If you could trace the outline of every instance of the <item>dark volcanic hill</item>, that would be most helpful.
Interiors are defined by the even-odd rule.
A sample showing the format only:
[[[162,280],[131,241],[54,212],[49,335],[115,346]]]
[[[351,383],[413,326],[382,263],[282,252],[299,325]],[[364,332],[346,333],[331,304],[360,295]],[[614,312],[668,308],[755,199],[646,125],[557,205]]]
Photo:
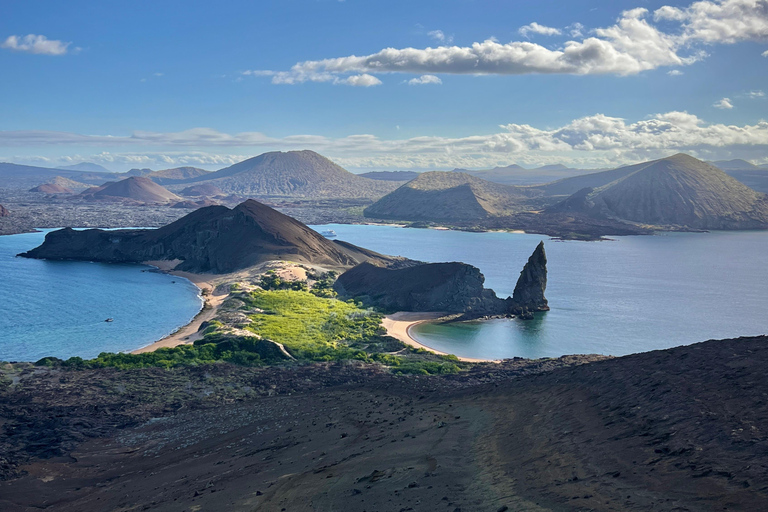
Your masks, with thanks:
[[[591,215],[606,217],[659,226],[680,226],[697,229],[751,229],[768,228],[768,197],[749,188],[726,174],[718,168],[687,155],[680,154],[670,157],[612,171],[617,179],[592,190],[583,189],[564,203],[572,211],[580,210]],[[551,210],[563,210],[561,205]]]
[[[214,185],[231,194],[262,197],[305,198],[378,198],[397,188],[399,183],[364,178],[349,172],[326,158],[312,151],[292,151],[288,152],[270,152],[249,159],[208,175],[188,180],[187,183],[204,183]]]
[[[285,260],[315,264],[336,268],[350,267],[365,261],[390,262],[391,258],[349,244],[332,242],[298,221],[254,200],[248,200],[233,209],[222,206],[212,206],[199,209],[172,223],[156,230],[133,230],[105,231],[96,229],[77,231],[67,228],[49,233],[42,245],[21,255],[32,258],[62,260],[79,260],[109,262],[138,262],[156,260],[181,260],[176,269],[197,272],[228,273],[271,260]]]
[[[506,216],[526,209],[530,201],[527,189],[520,187],[513,187],[489,182],[465,173],[432,171],[423,173],[415,179],[399,188],[365,209],[364,213],[366,217],[395,220],[467,222],[482,220],[492,217]]]
[[[115,182],[110,182],[102,186],[89,189],[83,192],[82,196],[89,199],[106,200],[122,200],[127,199],[139,202],[150,203],[163,203],[171,201],[180,201],[183,199],[146,177],[138,177],[134,176],[126,179]]]

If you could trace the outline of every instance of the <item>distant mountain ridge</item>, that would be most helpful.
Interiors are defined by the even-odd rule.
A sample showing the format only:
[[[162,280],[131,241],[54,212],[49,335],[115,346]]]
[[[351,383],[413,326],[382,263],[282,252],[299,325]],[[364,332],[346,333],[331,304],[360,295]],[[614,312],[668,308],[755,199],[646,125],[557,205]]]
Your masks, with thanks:
[[[110,170],[98,164],[90,162],[81,162],[76,164],[64,166],[59,166],[55,168],[58,169],[69,170],[76,171],[88,172],[105,173],[110,173]]]
[[[570,178],[570,186],[587,185],[564,202],[548,211],[572,211],[659,226],[678,226],[695,229],[757,229],[768,228],[768,196],[751,189],[716,167],[684,154],[678,154],[673,156],[590,176]],[[563,183],[556,183],[544,188],[566,190]]]

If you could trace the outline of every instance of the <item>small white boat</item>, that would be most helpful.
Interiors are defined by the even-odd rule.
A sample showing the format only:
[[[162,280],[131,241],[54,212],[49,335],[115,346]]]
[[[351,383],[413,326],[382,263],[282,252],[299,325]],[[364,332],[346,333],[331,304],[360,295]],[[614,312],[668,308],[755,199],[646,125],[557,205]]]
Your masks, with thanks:
[[[336,238],[337,236],[336,232],[332,230],[325,230],[320,232],[321,235],[329,239]]]

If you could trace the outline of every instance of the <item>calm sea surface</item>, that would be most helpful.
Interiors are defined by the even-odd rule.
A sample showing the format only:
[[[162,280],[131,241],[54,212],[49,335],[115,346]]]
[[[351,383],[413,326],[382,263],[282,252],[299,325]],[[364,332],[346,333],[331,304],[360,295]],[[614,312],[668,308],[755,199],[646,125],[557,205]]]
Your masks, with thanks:
[[[73,356],[94,357],[103,351],[130,351],[160,339],[191,320],[203,306],[197,288],[187,280],[154,272],[143,272],[150,267],[138,265],[116,265],[81,262],[54,262],[17,258],[16,254],[42,244],[45,233],[0,236],[0,283],[2,291],[0,313],[0,361],[34,361],[45,356],[69,357]],[[114,318],[112,323],[103,322],[108,318]]]
[[[548,258],[548,287],[546,292],[552,311],[538,314],[533,321],[505,320],[447,324],[423,324],[411,330],[412,335],[427,346],[461,356],[481,358],[524,357],[556,357],[564,354],[587,353],[621,355],[693,343],[710,339],[768,334],[768,232],[671,233],[654,236],[622,237],[612,242],[556,242],[539,235],[503,233],[476,233],[398,228],[386,226],[328,225],[317,229],[334,229],[340,239],[384,253],[404,256],[425,261],[462,261],[477,266],[486,276],[486,286],[494,289],[501,298],[511,295],[520,271],[539,241],[544,239]]]

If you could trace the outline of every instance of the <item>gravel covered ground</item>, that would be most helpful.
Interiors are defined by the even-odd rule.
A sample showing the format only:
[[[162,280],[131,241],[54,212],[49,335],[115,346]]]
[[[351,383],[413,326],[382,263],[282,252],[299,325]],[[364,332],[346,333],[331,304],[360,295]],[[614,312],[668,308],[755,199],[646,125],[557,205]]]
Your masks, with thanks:
[[[224,364],[175,370],[66,370],[7,364],[0,375],[0,461],[4,481],[0,482],[0,509],[111,510],[471,510],[765,510],[768,506],[768,385],[764,370],[768,361],[768,337],[717,341],[613,359],[587,356],[538,361],[519,360],[479,365],[459,375],[436,377],[394,377],[376,365],[338,364],[249,369]]]

